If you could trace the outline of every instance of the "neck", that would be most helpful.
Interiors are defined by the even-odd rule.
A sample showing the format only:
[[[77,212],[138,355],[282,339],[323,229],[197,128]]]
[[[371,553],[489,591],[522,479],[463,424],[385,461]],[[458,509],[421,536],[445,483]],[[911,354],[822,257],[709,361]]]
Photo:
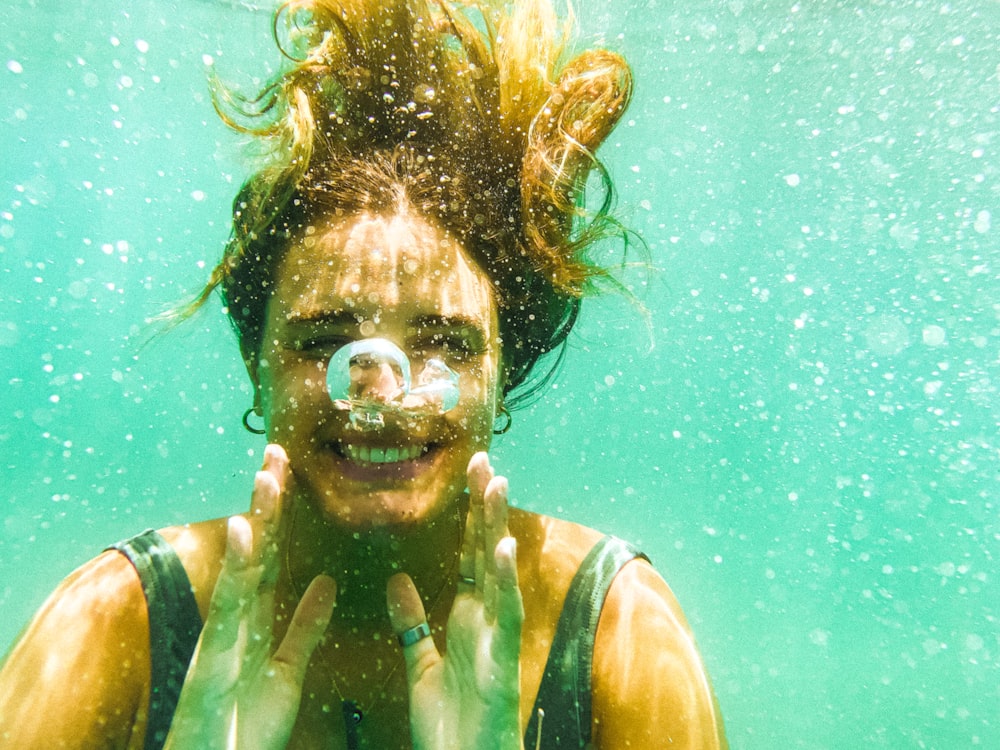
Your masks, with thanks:
[[[337,603],[333,619],[342,626],[357,628],[365,621],[383,623],[387,619],[385,599],[386,582],[392,575],[402,572],[410,575],[423,599],[429,614],[455,576],[465,514],[469,504],[464,493],[446,506],[438,517],[406,527],[378,527],[362,530],[345,528],[319,515],[309,498],[297,494],[294,498],[284,562],[296,601],[314,576],[323,573],[331,576],[337,581]]]

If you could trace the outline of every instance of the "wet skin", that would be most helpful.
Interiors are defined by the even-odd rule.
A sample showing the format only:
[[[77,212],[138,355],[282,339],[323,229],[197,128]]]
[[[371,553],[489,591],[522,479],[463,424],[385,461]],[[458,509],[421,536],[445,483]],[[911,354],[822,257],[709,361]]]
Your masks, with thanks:
[[[569,582],[599,533],[567,522],[513,509],[507,514],[507,482],[493,475],[485,456],[469,459],[488,446],[502,380],[496,309],[488,280],[451,236],[417,216],[399,214],[321,220],[294,240],[278,273],[260,352],[247,362],[273,443],[255,480],[250,512],[240,516],[162,530],[188,572],[208,634],[245,632],[257,671],[219,642],[187,675],[202,678],[193,695],[192,740],[176,747],[203,746],[217,712],[200,710],[206,696],[239,697],[258,737],[275,728],[276,748],[290,731],[288,748],[343,747],[345,732],[337,703],[339,683],[366,708],[366,741],[379,748],[440,748],[454,745],[411,743],[406,729],[448,707],[445,740],[468,739],[464,747],[497,747],[496,738],[505,733],[515,748],[531,709]],[[149,696],[149,632],[142,589],[131,565],[118,553],[106,553],[71,575],[40,610],[0,673],[0,716],[19,716],[16,726],[0,721],[0,728],[17,747],[141,747]],[[634,563],[619,574],[605,604],[595,642],[593,681],[595,747],[650,750],[668,745],[689,750],[726,747],[711,689],[679,606],[662,579],[646,563]],[[413,427],[396,424],[376,433],[353,431],[326,391],[326,364],[333,350],[350,340],[386,337],[407,351],[417,372],[429,356],[444,359],[461,377],[461,399],[455,409]],[[517,638],[496,638],[500,612],[516,613],[520,606],[500,606],[497,592],[515,593],[519,579],[524,622],[499,626],[502,632],[522,631],[518,656]],[[434,635],[402,654],[392,635],[423,620],[425,611]],[[466,653],[464,664],[437,660],[447,638],[447,656]],[[456,570],[477,580],[477,587],[456,584]],[[501,640],[508,645],[494,653],[480,646]],[[499,657],[497,663],[471,658],[486,652]],[[471,550],[459,555],[463,532]]]
[[[397,528],[417,525],[439,516],[465,488],[467,463],[473,454],[488,447],[498,396],[499,350],[496,313],[487,276],[472,263],[456,240],[419,217],[402,215],[387,217],[364,215],[353,220],[324,225],[318,220],[314,231],[293,242],[282,265],[268,309],[262,351],[250,368],[260,394],[270,441],[282,444],[290,457],[296,486],[323,519],[343,529]],[[326,364],[333,351],[349,341],[376,336],[389,339],[410,353],[414,370],[419,372],[428,357],[442,357],[458,372],[462,383],[460,404],[445,415],[413,425],[393,423],[374,435],[353,430],[345,414],[334,407],[326,390]],[[376,464],[371,458],[373,450],[380,459],[405,458]]]

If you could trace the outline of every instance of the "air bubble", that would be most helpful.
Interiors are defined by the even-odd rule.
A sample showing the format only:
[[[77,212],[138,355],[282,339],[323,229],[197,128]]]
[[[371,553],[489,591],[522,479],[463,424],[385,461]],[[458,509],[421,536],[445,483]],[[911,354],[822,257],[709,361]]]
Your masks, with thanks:
[[[446,413],[457,406],[460,396],[458,374],[439,358],[429,358],[415,380],[411,377],[411,363],[404,351],[387,339],[367,338],[341,347],[331,356],[327,369],[327,389],[336,409],[348,411],[352,426],[362,430],[377,430],[385,425],[387,417],[399,423],[406,423]]]

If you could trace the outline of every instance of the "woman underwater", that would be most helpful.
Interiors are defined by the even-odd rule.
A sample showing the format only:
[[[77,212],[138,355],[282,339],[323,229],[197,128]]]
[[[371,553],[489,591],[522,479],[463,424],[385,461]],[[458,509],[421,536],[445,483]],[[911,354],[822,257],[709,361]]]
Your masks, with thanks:
[[[243,100],[220,88],[215,99],[227,122],[259,139],[268,156],[235,199],[232,238],[195,308],[220,291],[256,394],[243,424],[261,420],[269,442],[247,514],[145,533],[114,546],[67,578],[30,623],[0,672],[0,746],[7,748],[449,748],[720,748],[726,744],[712,690],[682,613],[666,584],[637,552],[618,540],[567,522],[507,507],[507,481],[494,475],[486,454],[493,434],[511,426],[509,408],[546,377],[534,370],[541,357],[559,350],[576,318],[582,295],[607,275],[585,259],[587,247],[614,227],[603,211],[583,224],[578,207],[589,173],[605,174],[593,154],[621,117],[632,91],[629,69],[619,56],[599,49],[564,57],[564,38],[548,0],[453,5],[422,0],[292,0],[275,14],[275,37],[289,64],[254,100]],[[409,370],[431,378],[432,399],[408,388]],[[340,374],[336,352],[362,345]],[[349,390],[334,394],[341,375]]]

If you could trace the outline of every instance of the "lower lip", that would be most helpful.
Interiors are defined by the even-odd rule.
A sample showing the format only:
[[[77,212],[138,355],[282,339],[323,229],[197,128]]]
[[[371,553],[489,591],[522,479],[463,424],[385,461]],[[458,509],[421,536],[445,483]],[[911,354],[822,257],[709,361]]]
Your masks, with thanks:
[[[419,457],[410,460],[388,463],[359,463],[343,456],[335,450],[331,449],[335,457],[339,474],[348,480],[372,484],[377,483],[392,483],[412,480],[430,468],[434,461],[439,448],[433,447]]]

